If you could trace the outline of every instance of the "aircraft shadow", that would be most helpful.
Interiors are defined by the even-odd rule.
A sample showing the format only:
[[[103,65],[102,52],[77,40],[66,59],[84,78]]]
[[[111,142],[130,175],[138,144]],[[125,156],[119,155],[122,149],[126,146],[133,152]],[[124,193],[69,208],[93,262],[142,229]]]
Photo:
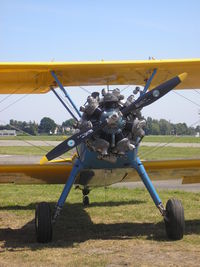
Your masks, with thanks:
[[[141,236],[146,236],[146,239],[161,241],[167,241],[164,224],[162,221],[158,223],[117,223],[105,224],[101,223],[97,224],[93,223],[90,217],[82,205],[77,203],[73,204],[67,203],[64,207],[62,213],[58,219],[54,227],[53,242],[46,244],[39,244],[36,242],[34,225],[34,219],[30,221],[22,227],[18,229],[4,228],[0,228],[0,241],[4,243],[3,248],[2,246],[0,252],[6,249],[8,250],[27,249],[28,246],[31,250],[41,249],[43,247],[69,247],[74,245],[74,243],[80,243],[92,239],[114,240],[131,239]],[[186,228],[185,235],[196,234],[200,234],[200,220],[188,220],[186,223]],[[32,203],[27,206],[15,206],[15,209],[34,209],[36,204],[37,203]],[[56,203],[51,203],[52,207],[54,207]],[[7,207],[2,207],[3,209]]]
[[[100,202],[92,202],[88,207],[88,208],[95,207],[108,207],[124,205],[136,205],[146,203],[146,201],[140,200],[125,200],[123,201],[118,201]],[[37,203],[30,203],[30,204],[25,206],[21,205],[16,205],[2,206],[1,205],[0,210],[34,210],[36,206]],[[78,203],[79,204],[73,204],[67,203],[66,206],[75,207],[76,205],[80,205],[80,209],[82,206],[82,210],[83,208],[82,204]],[[50,203],[52,206],[53,208],[55,205],[55,203]]]

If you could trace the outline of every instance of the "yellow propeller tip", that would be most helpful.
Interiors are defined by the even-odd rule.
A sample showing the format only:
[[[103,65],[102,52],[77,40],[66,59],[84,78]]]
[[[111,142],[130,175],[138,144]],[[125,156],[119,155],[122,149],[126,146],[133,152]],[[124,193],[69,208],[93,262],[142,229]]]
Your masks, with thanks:
[[[47,157],[45,156],[43,156],[40,161],[40,165],[46,164],[48,161]]]
[[[185,72],[179,75],[178,76],[181,82],[186,78],[188,74]]]

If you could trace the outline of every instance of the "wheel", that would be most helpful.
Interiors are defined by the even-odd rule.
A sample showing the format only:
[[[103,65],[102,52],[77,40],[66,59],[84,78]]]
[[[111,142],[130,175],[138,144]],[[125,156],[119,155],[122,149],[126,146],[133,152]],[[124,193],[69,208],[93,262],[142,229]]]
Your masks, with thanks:
[[[51,241],[52,239],[52,225],[51,214],[51,210],[49,204],[45,202],[42,202],[38,204],[35,211],[35,223],[36,237],[38,242],[41,243],[47,243]]]
[[[179,240],[183,238],[185,227],[184,210],[181,201],[180,201],[176,199],[169,199],[166,205],[166,219],[164,220],[165,222],[166,233],[169,239],[175,240]]]
[[[83,199],[83,204],[84,206],[88,206],[89,204],[89,197],[88,196],[84,196]]]

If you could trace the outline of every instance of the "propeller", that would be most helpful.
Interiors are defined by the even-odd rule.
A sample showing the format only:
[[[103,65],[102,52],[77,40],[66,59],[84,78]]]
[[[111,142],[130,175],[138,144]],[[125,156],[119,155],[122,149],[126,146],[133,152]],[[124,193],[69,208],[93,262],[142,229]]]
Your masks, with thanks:
[[[135,110],[140,109],[146,106],[151,104],[156,101],[162,97],[174,88],[180,83],[187,77],[187,73],[182,73],[156,87],[150,91],[141,96],[134,102],[127,107],[123,108],[120,112],[125,116],[126,116],[131,112]],[[40,160],[40,164],[44,164],[51,160],[52,160],[79,145],[83,142],[88,139],[108,124],[109,117],[102,122],[99,122],[99,123],[96,127],[85,130],[75,134],[61,143],[49,152]]]
[[[88,129],[89,130],[84,131],[80,131],[80,132],[75,134],[58,145],[49,152],[40,160],[40,164],[44,164],[51,160],[55,159],[56,158],[77,146],[93,135],[102,128],[106,126],[107,124],[107,120],[103,121],[105,122],[99,123],[99,125],[97,127]]]
[[[144,107],[151,104],[156,101],[162,97],[174,88],[180,83],[187,77],[187,73],[183,73],[167,81],[156,87],[150,91],[145,94],[141,96],[134,102],[127,107],[125,108],[121,111],[123,115],[126,115],[132,111],[143,108]]]

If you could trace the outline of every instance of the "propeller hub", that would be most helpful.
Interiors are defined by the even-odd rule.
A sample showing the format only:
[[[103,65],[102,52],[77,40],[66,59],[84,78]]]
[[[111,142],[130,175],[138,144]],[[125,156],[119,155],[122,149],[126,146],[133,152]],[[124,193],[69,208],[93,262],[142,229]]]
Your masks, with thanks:
[[[115,134],[121,132],[126,123],[122,116],[122,115],[119,110],[120,109],[107,109],[103,112],[102,113],[100,119],[101,122],[104,122],[107,118],[108,124],[101,130],[104,131],[106,133],[111,134]]]

